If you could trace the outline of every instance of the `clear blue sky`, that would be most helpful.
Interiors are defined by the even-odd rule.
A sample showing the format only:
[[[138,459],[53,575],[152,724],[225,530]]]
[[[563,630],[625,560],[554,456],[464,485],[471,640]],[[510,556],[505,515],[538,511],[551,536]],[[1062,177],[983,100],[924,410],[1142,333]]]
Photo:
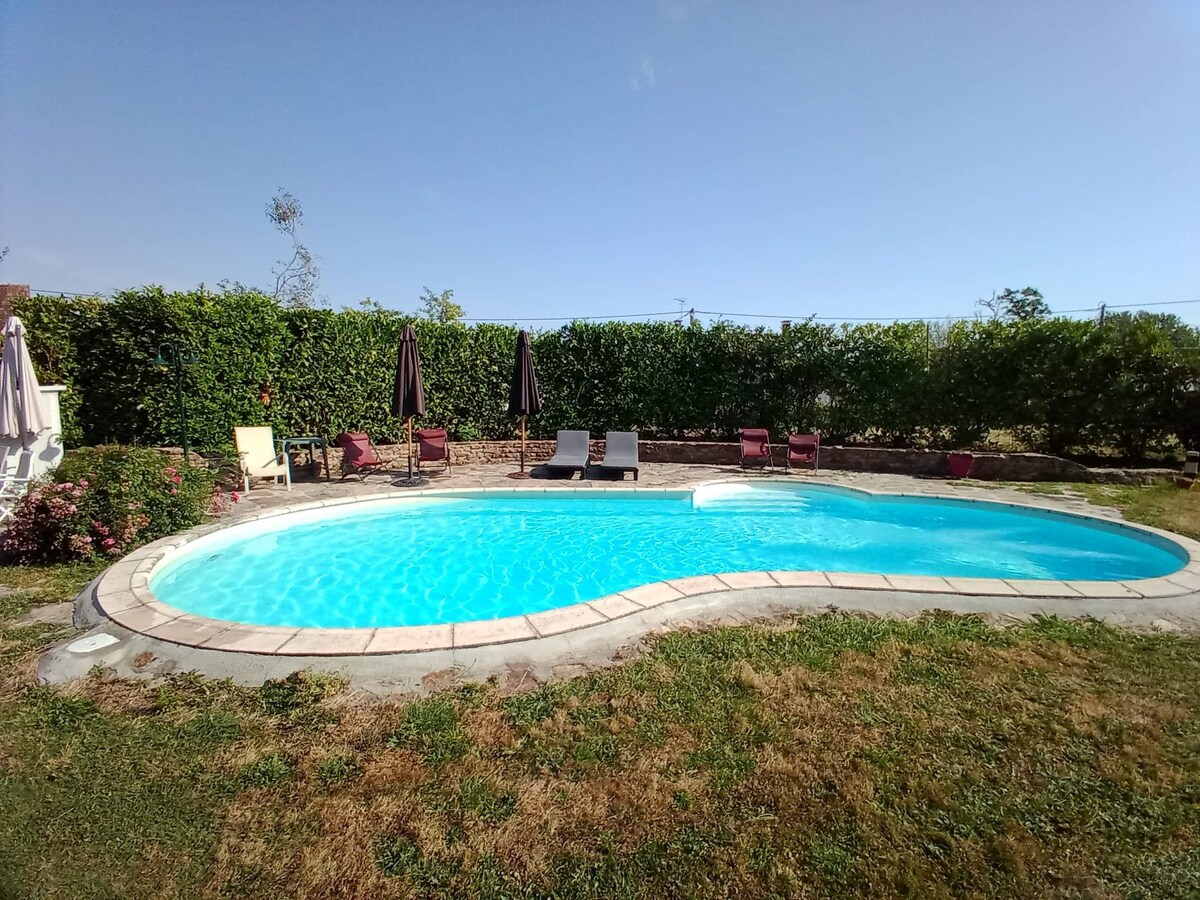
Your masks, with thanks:
[[[715,2],[664,0],[633,2],[259,3],[0,0],[0,245],[12,246],[0,277],[45,289],[104,292],[150,282],[178,289],[227,278],[265,286],[285,244],[263,215],[264,203],[283,185],[305,205],[303,235],[324,269],[320,290],[336,308],[370,296],[390,307],[412,308],[423,285],[453,289],[470,316],[506,318],[637,313],[676,309],[676,295],[699,309],[749,313],[892,318],[965,312],[993,288],[1036,286],[1057,310],[1126,302],[1200,299],[1200,2]],[[1174,310],[1198,322],[1200,303]]]

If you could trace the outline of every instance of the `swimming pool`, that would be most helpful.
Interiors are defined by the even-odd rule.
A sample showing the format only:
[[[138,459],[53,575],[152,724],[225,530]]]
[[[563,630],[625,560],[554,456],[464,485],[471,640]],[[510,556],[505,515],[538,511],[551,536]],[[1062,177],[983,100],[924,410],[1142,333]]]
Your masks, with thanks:
[[[153,570],[148,587],[162,603],[196,616],[255,625],[300,628],[376,628],[470,622],[530,614],[589,601],[646,584],[697,575],[773,571],[816,571],[983,578],[1117,581],[1152,578],[1175,572],[1187,563],[1188,553],[1174,542],[1153,534],[1090,518],[986,502],[880,495],[823,485],[792,486],[769,483],[705,485],[692,491],[548,491],[445,494],[380,500],[292,513],[229,528],[197,539]]]

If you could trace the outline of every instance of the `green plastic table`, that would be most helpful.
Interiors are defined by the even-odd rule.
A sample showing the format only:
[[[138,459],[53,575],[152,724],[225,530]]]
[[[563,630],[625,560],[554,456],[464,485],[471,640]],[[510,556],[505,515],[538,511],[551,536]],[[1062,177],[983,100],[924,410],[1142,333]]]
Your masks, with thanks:
[[[326,481],[331,481],[327,449],[327,443],[323,438],[316,436],[300,436],[287,438],[282,441],[283,453],[287,456],[290,469],[291,465],[290,449],[294,447],[307,447],[309,460],[308,464],[311,471],[315,469],[315,448],[319,447],[322,451]]]

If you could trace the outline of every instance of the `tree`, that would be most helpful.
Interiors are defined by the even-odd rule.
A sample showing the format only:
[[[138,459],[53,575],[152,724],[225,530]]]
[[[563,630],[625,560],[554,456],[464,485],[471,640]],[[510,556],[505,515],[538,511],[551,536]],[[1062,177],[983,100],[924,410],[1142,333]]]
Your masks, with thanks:
[[[293,256],[287,261],[280,259],[272,273],[277,278],[273,295],[279,303],[287,306],[308,308],[315,305],[314,294],[320,275],[320,270],[308,248],[300,242],[297,231],[301,223],[303,212],[299,200],[281,187],[279,193],[266,205],[265,214],[279,232],[289,237],[292,242]]]
[[[1154,313],[1146,311],[1129,312],[1121,311],[1107,314],[1103,324],[1111,331],[1124,331],[1129,330],[1144,322],[1161,332],[1177,349],[1193,353],[1200,348],[1200,330],[1184,322],[1178,315],[1167,313]]]
[[[977,301],[977,305],[989,311],[993,320],[1001,318],[1014,321],[1022,321],[1045,318],[1050,315],[1050,308],[1040,292],[1030,286],[1018,291],[1008,287],[998,294],[994,291],[990,298],[982,298]]]
[[[420,298],[421,308],[417,314],[422,318],[444,323],[459,321],[464,317],[464,308],[453,300],[454,290],[448,289],[436,294],[426,285]]]

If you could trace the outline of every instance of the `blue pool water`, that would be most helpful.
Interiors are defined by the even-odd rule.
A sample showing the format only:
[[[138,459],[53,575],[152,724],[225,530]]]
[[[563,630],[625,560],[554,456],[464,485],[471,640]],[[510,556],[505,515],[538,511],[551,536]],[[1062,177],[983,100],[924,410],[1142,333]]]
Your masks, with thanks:
[[[193,614],[254,624],[319,627],[374,627],[468,621],[535,612],[588,600],[647,583],[693,575],[755,570],[804,570],[1031,579],[1124,580],[1165,575],[1183,566],[1185,554],[1175,543],[1115,526],[1055,514],[980,503],[869,496],[834,488],[713,485],[691,493],[504,494],[392,500],[323,509],[234,528],[200,539],[153,577],[151,589],[163,601]]]

